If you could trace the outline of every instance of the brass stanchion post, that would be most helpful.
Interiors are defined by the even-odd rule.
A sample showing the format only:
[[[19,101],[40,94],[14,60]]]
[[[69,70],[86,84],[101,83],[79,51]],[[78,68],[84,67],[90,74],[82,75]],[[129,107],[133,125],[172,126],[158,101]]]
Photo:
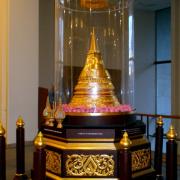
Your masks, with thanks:
[[[156,129],[155,144],[155,148],[154,163],[154,167],[156,171],[156,176],[157,180],[159,180],[163,179],[162,170],[162,156],[163,140],[163,120],[161,116],[157,119],[156,124]]]
[[[24,128],[24,122],[21,116],[19,116],[16,123],[17,128],[16,129],[16,174],[14,178],[14,180],[26,180],[28,178],[26,174],[25,173],[25,142],[24,144],[25,140],[24,133],[25,135]]]
[[[132,175],[131,166],[131,156],[130,147],[131,143],[132,143],[128,137],[128,136],[127,132],[125,132],[122,139],[120,141],[120,179],[123,180],[130,180]]]
[[[43,139],[43,135],[40,131],[39,133],[35,139],[34,144],[36,149],[34,153],[33,166],[33,170],[32,179],[35,180],[45,180],[46,178],[45,171],[46,173],[46,156],[44,148],[45,146]]]

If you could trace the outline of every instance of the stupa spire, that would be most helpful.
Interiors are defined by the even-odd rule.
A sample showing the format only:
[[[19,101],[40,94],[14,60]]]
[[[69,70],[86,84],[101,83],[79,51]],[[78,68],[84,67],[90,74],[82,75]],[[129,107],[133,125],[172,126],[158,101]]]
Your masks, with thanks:
[[[101,54],[97,47],[97,44],[94,29],[93,30],[90,39],[90,47],[87,55],[85,64],[81,72],[76,86],[75,87],[74,94],[71,100],[70,105],[76,107],[81,106],[90,108],[93,107],[118,106],[119,104],[118,100],[114,92],[114,87],[111,81],[111,80],[110,76],[108,72],[105,68]]]
[[[91,33],[90,44],[90,46],[88,54],[90,53],[99,52],[97,45],[95,31],[94,30],[94,26],[93,29]]]

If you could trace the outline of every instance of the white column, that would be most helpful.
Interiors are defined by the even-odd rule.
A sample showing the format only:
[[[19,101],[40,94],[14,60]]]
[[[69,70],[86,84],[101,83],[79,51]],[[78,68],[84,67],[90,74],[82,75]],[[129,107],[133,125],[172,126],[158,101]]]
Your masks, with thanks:
[[[39,0],[9,0],[9,57],[9,64],[8,68],[9,74],[8,103],[8,128],[7,137],[8,143],[14,143],[15,141],[16,121],[18,116],[22,114],[25,124],[25,141],[32,141],[37,133],[38,117],[38,73],[39,51]]]
[[[9,144],[15,143],[16,133],[16,121],[19,115],[22,115],[25,121],[26,141],[32,141],[37,133],[38,115],[38,73],[39,51],[39,38],[38,34],[39,30],[39,13],[38,0],[0,0],[0,117],[3,121],[4,127],[6,128],[7,142]]]

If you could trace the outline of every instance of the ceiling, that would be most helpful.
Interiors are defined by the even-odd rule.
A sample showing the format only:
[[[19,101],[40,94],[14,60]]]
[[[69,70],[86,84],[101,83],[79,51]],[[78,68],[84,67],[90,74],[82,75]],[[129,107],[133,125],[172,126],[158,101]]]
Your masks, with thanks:
[[[148,10],[153,11],[165,8],[170,7],[171,1],[172,0],[134,0],[135,5],[135,9]]]

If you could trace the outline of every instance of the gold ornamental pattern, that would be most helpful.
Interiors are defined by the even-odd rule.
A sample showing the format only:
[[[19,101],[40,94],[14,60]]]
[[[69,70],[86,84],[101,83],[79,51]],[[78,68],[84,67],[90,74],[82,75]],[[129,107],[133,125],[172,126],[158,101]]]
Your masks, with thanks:
[[[102,154],[94,155],[88,155],[80,154],[82,155],[77,154],[73,154],[71,155],[67,155],[66,166],[66,171],[67,175],[72,176],[113,176],[114,174],[114,164],[115,164],[113,155]]]
[[[148,168],[150,165],[151,157],[150,153],[150,149],[140,149],[142,150],[133,151],[131,155],[132,159],[132,171],[133,171],[142,170],[140,169]]]
[[[48,150],[46,150],[46,170],[47,170],[60,175],[61,173],[61,154],[59,154],[59,153]]]

